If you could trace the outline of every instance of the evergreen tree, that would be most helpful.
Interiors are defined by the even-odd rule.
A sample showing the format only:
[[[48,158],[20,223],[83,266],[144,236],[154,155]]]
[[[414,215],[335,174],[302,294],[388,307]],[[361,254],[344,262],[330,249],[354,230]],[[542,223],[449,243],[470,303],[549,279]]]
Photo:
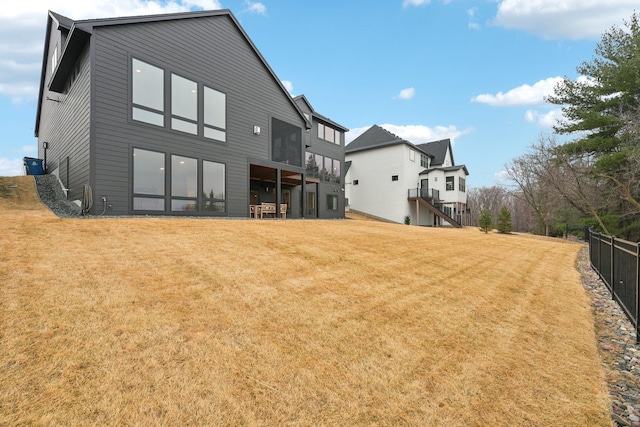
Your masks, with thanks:
[[[635,216],[640,212],[640,191],[637,171],[640,157],[640,14],[634,13],[623,29],[615,26],[603,34],[602,39],[595,49],[596,57],[588,62],[584,62],[576,69],[581,76],[576,81],[565,77],[555,88],[554,94],[546,99],[551,103],[563,106],[562,110],[565,118],[554,127],[556,133],[576,135],[576,139],[560,147],[561,154],[570,158],[586,160],[593,164],[590,175],[606,180],[617,191],[620,198],[635,207]]]
[[[503,233],[509,233],[513,230],[513,226],[510,212],[506,207],[502,207],[499,214],[498,219],[497,228],[498,232]]]
[[[486,234],[490,230],[491,230],[493,225],[493,221],[491,213],[489,210],[483,210],[478,220],[478,224],[480,228],[480,230],[485,232]]]

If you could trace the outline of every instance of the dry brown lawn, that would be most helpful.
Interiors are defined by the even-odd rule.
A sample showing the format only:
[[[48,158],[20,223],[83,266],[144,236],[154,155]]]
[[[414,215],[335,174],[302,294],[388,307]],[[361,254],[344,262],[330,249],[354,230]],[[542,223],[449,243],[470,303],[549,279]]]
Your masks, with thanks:
[[[216,425],[537,426],[610,426],[608,395],[598,355],[589,303],[574,266],[580,245],[566,241],[482,233],[473,227],[462,230],[421,228],[366,221],[159,219],[155,218],[59,219],[37,202],[31,177],[0,178],[0,425]]]

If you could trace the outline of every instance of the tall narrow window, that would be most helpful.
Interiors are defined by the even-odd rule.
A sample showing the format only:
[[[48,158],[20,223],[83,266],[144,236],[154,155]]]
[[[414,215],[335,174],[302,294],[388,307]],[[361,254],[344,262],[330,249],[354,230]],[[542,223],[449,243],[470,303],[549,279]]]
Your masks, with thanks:
[[[51,71],[52,75],[54,73],[57,66],[58,60],[58,48],[56,45],[52,54],[51,61]]]
[[[195,212],[198,210],[197,201],[197,159],[173,155],[171,157],[171,210],[176,211]]]
[[[208,87],[204,87],[204,137],[226,142],[226,95],[223,93],[215,90]]]
[[[428,156],[424,155],[426,154],[421,154],[421,166],[427,168],[429,167],[429,163]]]
[[[306,152],[305,154],[306,170],[308,177],[318,177],[319,171],[319,166],[316,161],[315,154],[313,153]]]
[[[335,144],[340,145],[341,145],[341,137],[342,133],[340,131],[336,130],[335,131]]]
[[[334,195],[327,195],[327,210],[338,210],[338,196]]]
[[[133,149],[133,210],[165,211],[165,155],[162,153],[137,149]]]
[[[332,165],[332,159],[329,157],[325,157],[324,160],[324,169],[323,169],[325,173],[324,176],[324,180],[327,181],[332,181],[332,174],[333,170]]]
[[[225,165],[220,163],[205,161],[203,161],[203,210],[206,212],[225,212],[226,197],[225,196]]]
[[[144,122],[159,126],[164,126],[164,70],[141,61],[134,58],[132,62],[132,119]]]
[[[325,126],[322,124],[318,123],[318,138],[320,139],[324,139],[325,135]]]
[[[197,91],[198,87],[197,83],[172,73],[171,78],[171,128],[173,129],[192,134],[197,134],[198,128],[197,124],[198,120],[198,95]]]
[[[333,159],[333,163],[332,178],[333,182],[338,183],[342,182],[341,181],[341,165],[339,160],[335,159]]]

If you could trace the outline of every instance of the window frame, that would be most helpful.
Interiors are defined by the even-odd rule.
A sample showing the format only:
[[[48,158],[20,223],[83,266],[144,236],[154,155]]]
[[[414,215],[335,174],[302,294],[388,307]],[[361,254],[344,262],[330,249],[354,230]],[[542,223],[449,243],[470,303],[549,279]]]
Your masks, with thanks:
[[[130,77],[131,81],[130,86],[130,94],[129,99],[131,103],[130,114],[133,121],[160,127],[165,128],[166,124],[166,104],[167,100],[166,87],[166,70],[151,63],[133,56],[130,56]],[[158,70],[162,72],[161,97],[162,95],[162,110],[156,109],[155,106],[151,106],[136,102],[136,95],[135,74],[137,71],[134,62],[136,61]],[[147,119],[148,120],[143,119],[145,115],[149,117],[154,117],[159,120],[158,122]],[[136,112],[141,113],[141,116],[136,117]]]
[[[339,203],[338,196],[334,194],[327,194],[327,199],[326,197],[327,205],[327,211],[339,211],[339,206],[338,208]]]
[[[199,94],[199,86],[198,82],[187,78],[177,73],[171,72],[169,85],[170,89],[170,126],[171,130],[182,132],[194,135],[199,135],[199,109],[200,105]],[[176,82],[176,78],[195,85],[195,95],[195,118],[184,116],[175,112],[177,99],[180,99],[175,95],[180,94],[175,86]],[[182,128],[178,127],[177,124],[187,127]],[[193,127],[192,131],[186,129]]]
[[[461,192],[466,192],[466,178],[462,177],[458,177],[458,190]]]
[[[144,148],[132,147],[130,154],[131,162],[131,204],[131,210],[137,212],[166,212],[167,180],[167,153],[155,150],[151,150]],[[163,158],[162,175],[162,194],[157,194],[138,192],[136,190],[136,164],[135,160],[136,150],[150,153],[161,154]],[[140,201],[147,200],[155,200],[162,201],[163,209],[136,209],[136,200]]]
[[[453,176],[446,176],[445,179],[445,191],[454,191],[455,189],[455,177]]]

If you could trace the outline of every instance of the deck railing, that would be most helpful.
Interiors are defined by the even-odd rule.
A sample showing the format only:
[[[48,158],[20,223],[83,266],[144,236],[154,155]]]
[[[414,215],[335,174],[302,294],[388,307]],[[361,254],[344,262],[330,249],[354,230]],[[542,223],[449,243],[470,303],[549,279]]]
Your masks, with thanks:
[[[419,188],[408,189],[408,198],[412,198],[419,197],[429,201],[436,201],[440,200],[439,191],[435,189]]]

